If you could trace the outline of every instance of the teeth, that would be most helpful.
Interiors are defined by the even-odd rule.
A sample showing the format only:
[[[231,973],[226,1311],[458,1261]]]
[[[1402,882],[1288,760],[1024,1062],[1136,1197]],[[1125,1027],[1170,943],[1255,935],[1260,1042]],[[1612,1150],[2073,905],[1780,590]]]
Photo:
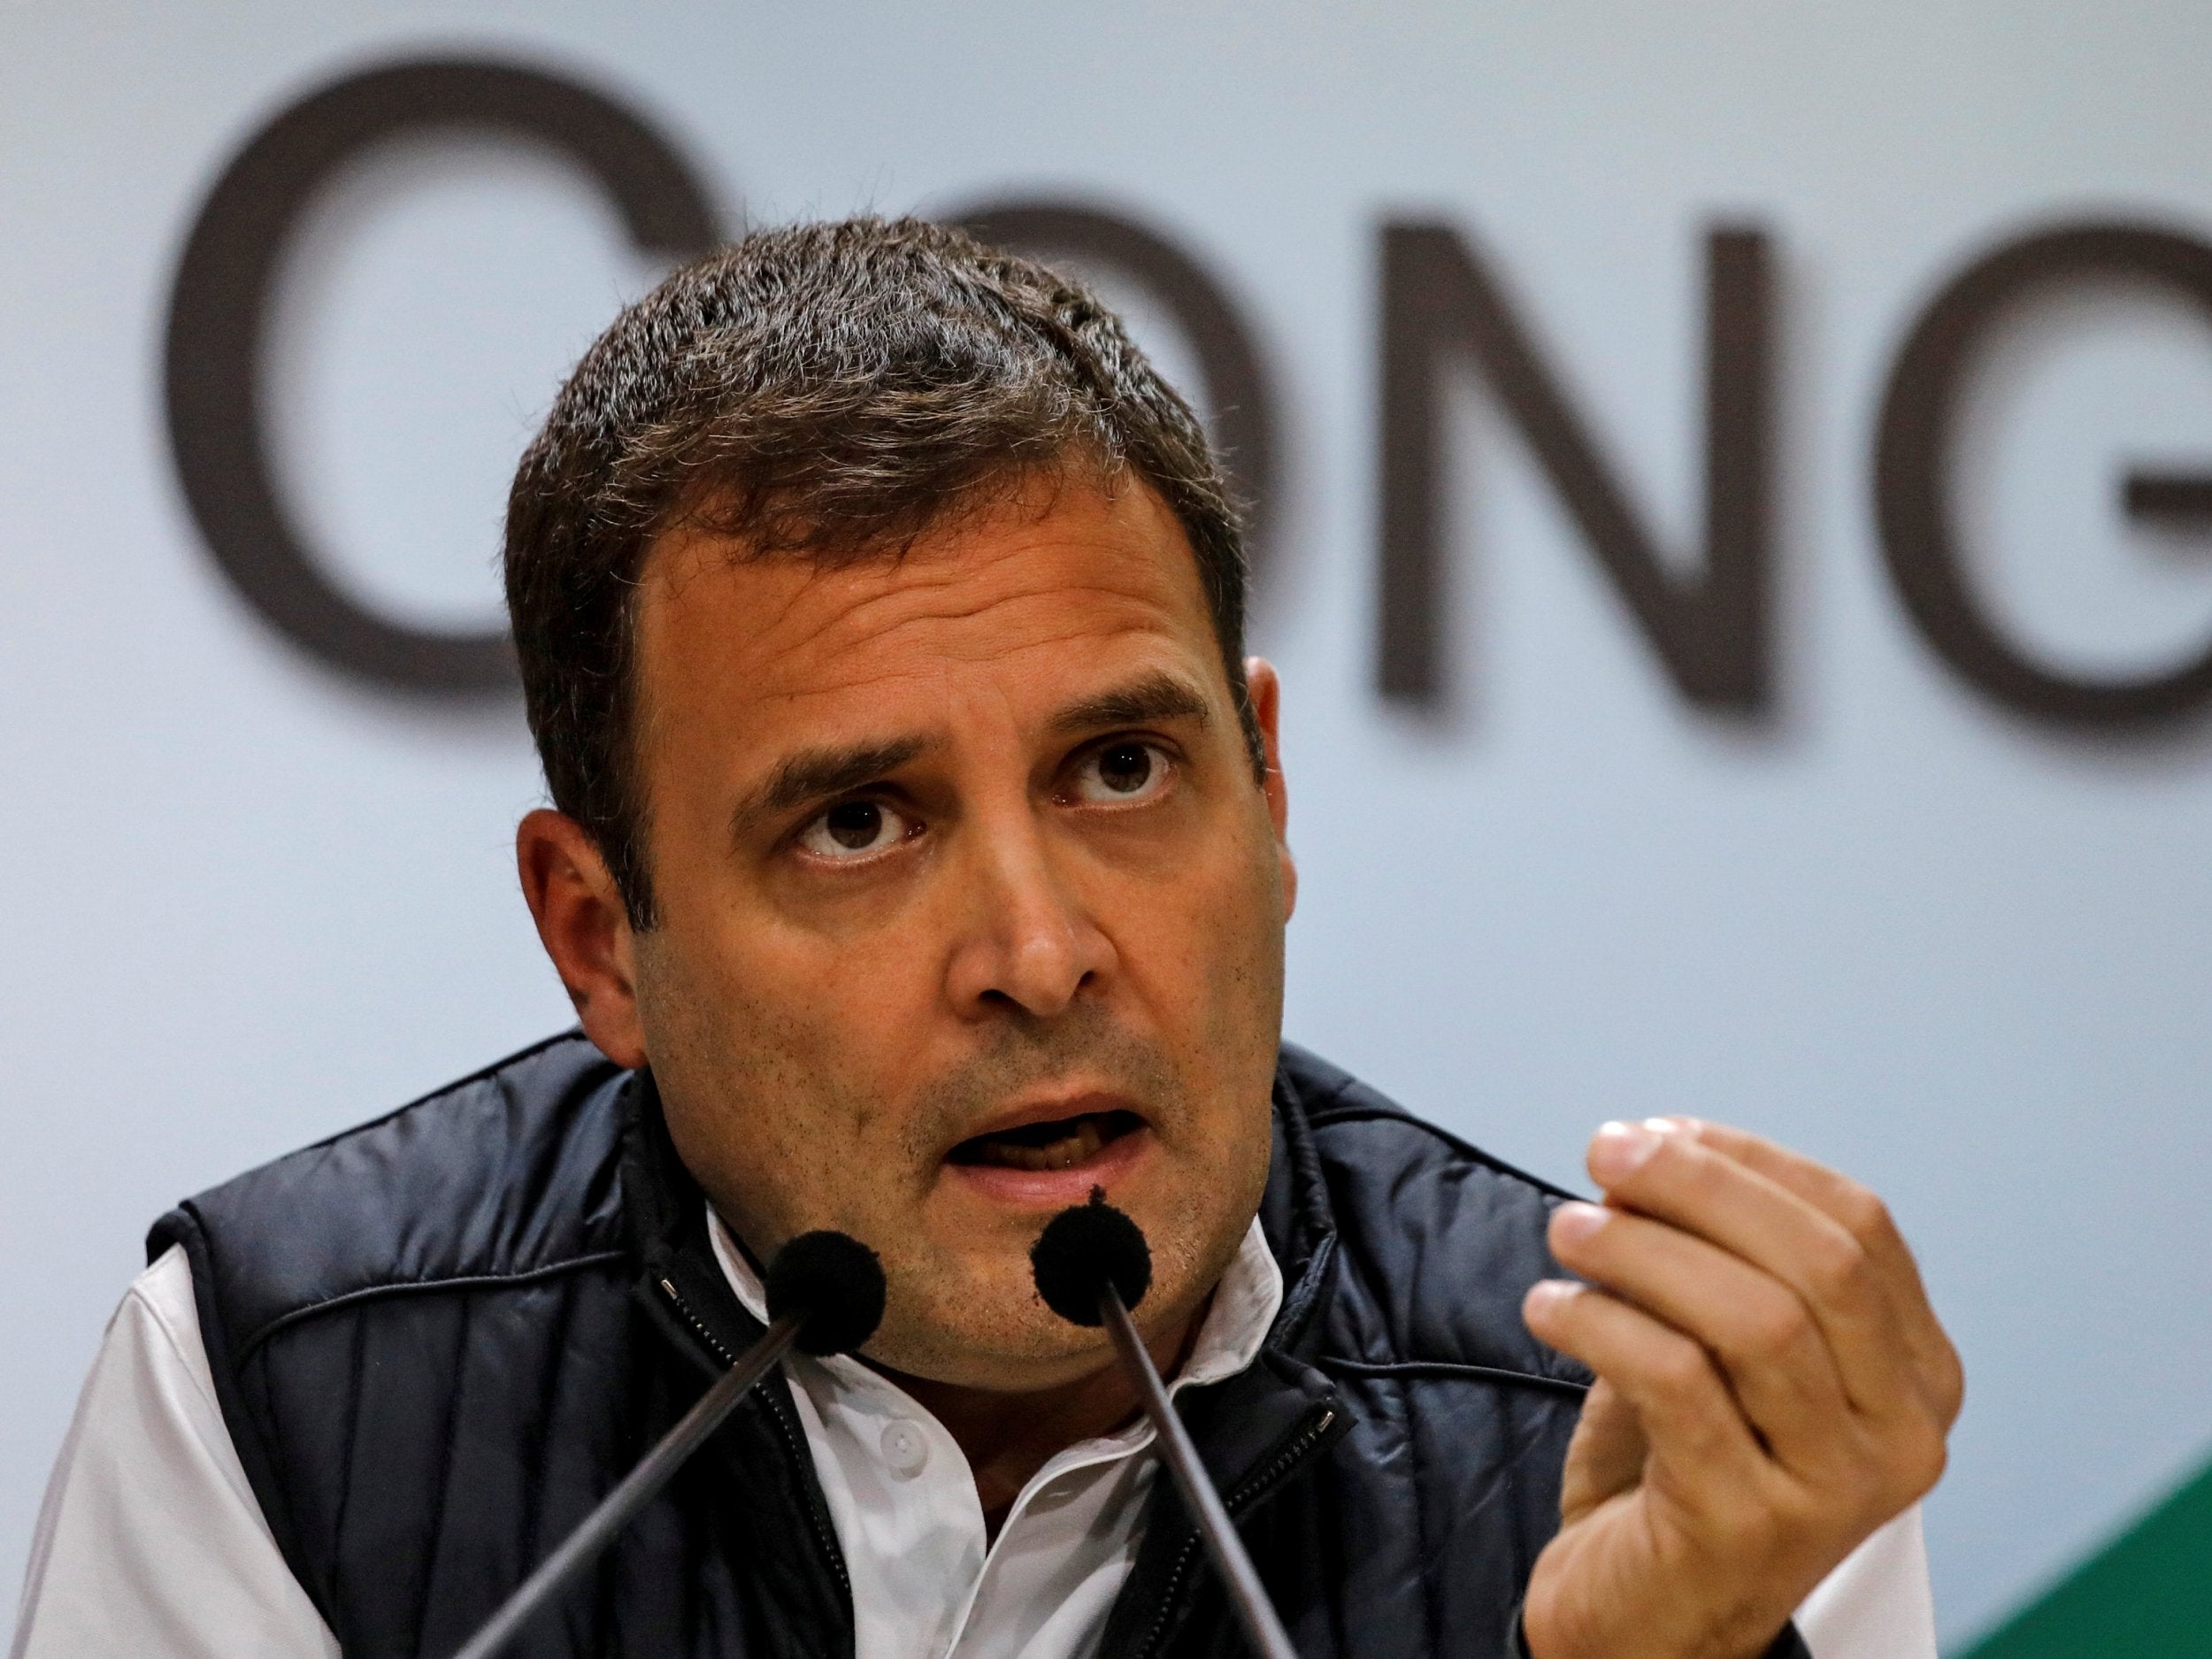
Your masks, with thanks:
[[[1102,1149],[1105,1141],[1096,1123],[1087,1118],[1078,1123],[1073,1132],[1047,1145],[1033,1147],[1001,1141],[988,1144],[987,1160],[1009,1167],[1041,1171],[1067,1170],[1086,1162]]]

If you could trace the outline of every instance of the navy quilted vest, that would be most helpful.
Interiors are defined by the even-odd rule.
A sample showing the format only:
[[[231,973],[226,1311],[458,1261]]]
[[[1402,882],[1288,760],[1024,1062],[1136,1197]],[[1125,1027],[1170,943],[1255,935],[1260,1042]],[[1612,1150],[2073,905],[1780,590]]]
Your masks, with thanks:
[[[726,1286],[705,1243],[703,1201],[669,1144],[649,1077],[620,1071],[574,1033],[550,1040],[407,1107],[190,1199],[154,1226],[149,1250],[188,1249],[221,1409],[285,1558],[352,1659],[448,1655],[758,1330]],[[1261,1221],[1286,1275],[1286,1303],[1259,1361],[1242,1376],[1183,1395],[1185,1413],[1300,1651],[1311,1659],[1423,1659],[1500,1654],[1532,1563],[1557,1525],[1559,1472],[1586,1377],[1525,1333],[1517,1308],[1527,1285],[1554,1270],[1542,1235],[1556,1192],[1424,1124],[1315,1056],[1286,1045],[1277,1079],[1275,1155]],[[773,1374],[601,1563],[512,1650],[536,1659],[853,1659],[849,1582],[786,1386]],[[1242,1651],[1225,1604],[1168,1483],[1158,1483],[1137,1565],[1110,1618],[1105,1659],[1174,1659]]]

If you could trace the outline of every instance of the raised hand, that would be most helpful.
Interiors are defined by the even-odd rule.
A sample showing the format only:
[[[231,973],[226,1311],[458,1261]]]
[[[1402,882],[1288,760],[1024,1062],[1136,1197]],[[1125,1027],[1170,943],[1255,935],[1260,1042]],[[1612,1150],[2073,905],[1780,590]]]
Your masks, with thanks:
[[[1961,1365],[1931,1308],[1911,1256],[1878,1198],[1847,1179],[1752,1134],[1696,1119],[1606,1125],[1593,1140],[1587,1164],[1607,1202],[1561,1206],[1549,1234],[1557,1259],[1592,1285],[1548,1280],[1531,1289],[1524,1310],[1532,1333],[1598,1373],[1567,1457],[1561,1530],[1538,1560],[1525,1603],[1524,1629],[1534,1659],[1754,1659],[1768,1648],[1801,1601],[1864,1538],[1933,1486],[1963,1394]]]

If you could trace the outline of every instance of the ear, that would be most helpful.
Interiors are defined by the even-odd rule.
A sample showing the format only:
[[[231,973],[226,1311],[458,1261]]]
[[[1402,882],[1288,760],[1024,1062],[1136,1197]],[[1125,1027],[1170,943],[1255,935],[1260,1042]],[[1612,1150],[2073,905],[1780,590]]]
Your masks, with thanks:
[[[1286,838],[1287,813],[1286,783],[1281,764],[1279,731],[1280,688],[1279,673],[1263,657],[1247,657],[1245,666],[1248,694],[1263,742],[1265,767],[1262,786],[1276,841],[1280,864],[1286,919],[1294,910],[1298,877]]]
[[[541,808],[527,814],[518,827],[516,845],[519,879],[540,937],[590,1040],[616,1064],[635,1069],[647,1062],[636,995],[635,940],[617,885],[592,839],[577,821],[557,811]]]

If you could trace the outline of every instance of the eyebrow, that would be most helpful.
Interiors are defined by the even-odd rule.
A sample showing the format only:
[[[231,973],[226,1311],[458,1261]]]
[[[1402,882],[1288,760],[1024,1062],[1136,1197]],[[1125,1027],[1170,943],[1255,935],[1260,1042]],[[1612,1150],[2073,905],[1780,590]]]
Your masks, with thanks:
[[[889,740],[803,749],[787,757],[762,786],[740,804],[731,818],[733,829],[740,833],[762,818],[777,816],[810,802],[848,793],[902,767],[932,747],[931,741],[916,735]]]
[[[1061,710],[1050,720],[1050,729],[1063,734],[1182,718],[1194,718],[1202,726],[1210,723],[1210,710],[1203,695],[1181,676],[1157,670],[1126,685],[1078,702]]]

